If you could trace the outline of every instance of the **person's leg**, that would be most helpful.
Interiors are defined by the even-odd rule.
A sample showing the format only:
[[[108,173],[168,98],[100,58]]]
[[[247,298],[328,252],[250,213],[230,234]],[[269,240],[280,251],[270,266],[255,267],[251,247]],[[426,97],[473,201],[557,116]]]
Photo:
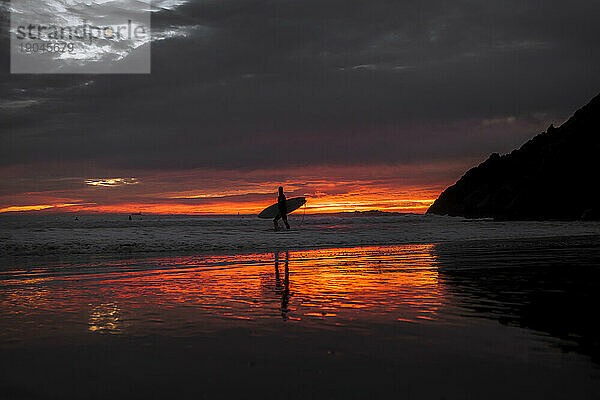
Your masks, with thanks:
[[[278,221],[280,217],[280,215],[277,215],[274,219],[273,221],[274,225],[274,228],[277,232],[278,228]]]
[[[287,230],[291,229],[290,228],[290,226],[287,219],[287,215],[283,213],[282,218],[285,224]]]

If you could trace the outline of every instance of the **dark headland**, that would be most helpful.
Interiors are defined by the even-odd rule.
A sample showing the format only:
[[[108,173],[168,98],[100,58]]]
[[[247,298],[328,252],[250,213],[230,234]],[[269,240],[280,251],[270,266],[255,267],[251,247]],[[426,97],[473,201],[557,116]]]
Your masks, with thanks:
[[[468,171],[453,185],[447,188],[431,206],[426,213],[474,218],[489,217],[510,220],[534,220],[555,219],[559,220],[600,219],[600,201],[598,195],[600,183],[600,94],[578,111],[566,122],[558,128],[551,126],[544,132],[537,135],[519,148],[506,155],[493,154],[484,162]]]

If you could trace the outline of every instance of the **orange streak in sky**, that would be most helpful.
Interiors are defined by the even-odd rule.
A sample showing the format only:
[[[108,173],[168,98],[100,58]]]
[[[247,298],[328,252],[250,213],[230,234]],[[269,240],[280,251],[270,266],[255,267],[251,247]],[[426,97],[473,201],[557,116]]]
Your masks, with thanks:
[[[48,209],[53,208],[60,208],[73,206],[77,206],[79,204],[73,203],[68,204],[62,203],[58,204],[46,204],[42,205],[20,206],[12,206],[0,209],[0,213],[9,212],[32,211],[36,211]]]
[[[0,212],[15,211],[33,211],[59,207],[64,208],[60,211],[86,213],[122,213],[127,214],[137,212],[149,214],[184,214],[215,215],[256,214],[275,202],[275,198],[269,202],[262,201],[242,202],[220,201],[199,205],[193,205],[177,203],[124,203],[108,205],[48,205],[17,207],[10,207],[0,210]],[[417,198],[393,199],[381,196],[358,196],[334,195],[314,198],[307,196],[306,212],[312,214],[346,212],[376,210],[394,212],[424,213],[436,198]],[[304,212],[302,208],[295,212]]]
[[[190,173],[190,177],[182,173],[135,178],[107,178],[81,180],[81,186],[70,190],[41,191],[17,193],[0,199],[0,212],[41,211],[49,213],[124,213],[217,215],[256,214],[277,201],[277,186],[282,185],[288,198],[303,196],[307,198],[306,208],[296,212],[319,213],[331,213],[376,210],[392,212],[424,213],[444,188],[443,184],[436,183],[421,186],[410,179],[410,171],[403,173],[409,177],[397,176],[403,170],[379,168],[366,168],[353,170],[338,169],[307,171],[307,176],[299,175],[294,179],[280,179],[270,176],[224,176],[208,179],[200,172]]]
[[[176,202],[162,203],[123,203],[107,205],[73,204],[49,204],[25,206],[13,206],[0,209],[0,213],[9,212],[50,210],[51,211],[89,213],[127,213],[141,212],[149,214],[191,214],[210,215],[223,214],[227,215],[244,214],[256,214],[270,205],[275,203],[276,199],[268,202],[262,201],[234,202],[225,200],[199,205],[182,204]],[[313,214],[378,210],[392,212],[424,213],[436,198],[403,198],[391,199],[385,196],[364,196],[333,195],[321,197],[307,197],[306,212]]]

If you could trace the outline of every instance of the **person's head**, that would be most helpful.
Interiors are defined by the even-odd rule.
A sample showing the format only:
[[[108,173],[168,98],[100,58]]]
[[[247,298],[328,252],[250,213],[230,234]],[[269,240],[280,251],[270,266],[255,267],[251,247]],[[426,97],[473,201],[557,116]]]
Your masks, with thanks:
[[[282,194],[283,192],[283,188],[281,185],[278,189],[279,193]]]

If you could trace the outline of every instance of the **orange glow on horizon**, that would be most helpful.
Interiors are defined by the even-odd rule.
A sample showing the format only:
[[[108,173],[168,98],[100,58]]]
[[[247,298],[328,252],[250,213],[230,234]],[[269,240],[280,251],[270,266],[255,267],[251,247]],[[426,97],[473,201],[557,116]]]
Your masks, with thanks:
[[[50,188],[42,191],[24,191],[0,197],[0,213],[13,212],[71,213],[109,213],[128,214],[141,212],[146,214],[239,215],[256,214],[276,202],[278,186],[282,185],[288,198],[303,196],[307,198],[306,207],[298,211],[314,214],[377,210],[391,212],[424,213],[447,184],[437,178],[426,180],[422,177],[436,176],[440,169],[448,168],[447,165],[434,166],[404,167],[369,166],[361,167],[317,167],[283,170],[275,172],[269,170],[247,171],[165,171],[150,175],[136,174],[126,174],[136,178],[125,178],[115,174],[110,178],[65,178],[69,189],[62,189],[62,181],[58,179],[52,181]]]
[[[125,203],[108,205],[94,204],[66,203],[23,206],[13,206],[0,209],[0,213],[12,212],[45,211],[68,213],[90,213],[127,214],[141,212],[147,214],[168,215],[172,214],[191,215],[232,215],[239,214],[244,215],[257,214],[265,208],[275,203],[275,199],[271,202],[258,201],[238,202],[223,201],[200,205],[192,205],[177,203],[162,204],[158,203]],[[393,212],[424,213],[430,205],[434,202],[435,198],[419,198],[391,199],[381,196],[351,196],[346,195],[340,196],[333,195],[322,197],[307,197],[306,209],[301,208],[295,212],[305,212],[311,214],[317,214],[376,210],[380,211]]]

